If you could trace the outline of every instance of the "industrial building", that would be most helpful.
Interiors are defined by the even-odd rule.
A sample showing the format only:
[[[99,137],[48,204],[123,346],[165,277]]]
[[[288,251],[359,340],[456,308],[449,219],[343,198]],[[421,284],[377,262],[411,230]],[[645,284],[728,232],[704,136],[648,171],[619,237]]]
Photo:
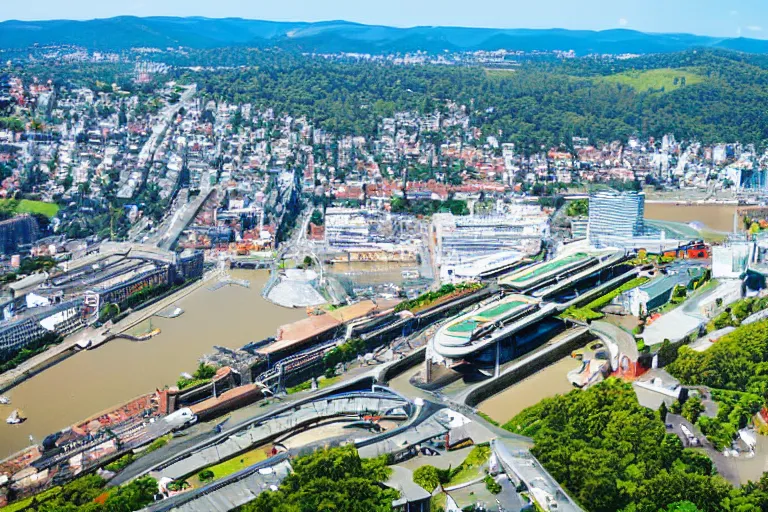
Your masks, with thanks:
[[[663,306],[669,302],[676,287],[681,286],[687,287],[691,280],[704,274],[704,268],[700,266],[686,266],[685,268],[673,269],[667,274],[654,279],[645,284],[622,293],[618,300],[625,310],[638,317],[645,315]]]
[[[12,297],[2,305],[3,320],[0,324],[0,352],[13,352],[51,332],[66,335],[94,320],[103,305],[111,303],[120,304],[133,294],[152,286],[171,285],[199,278],[203,276],[203,252],[187,251],[178,255],[167,251],[150,252],[140,250],[130,251],[108,244],[103,244],[101,252],[66,263],[64,273],[36,273],[10,285]]]

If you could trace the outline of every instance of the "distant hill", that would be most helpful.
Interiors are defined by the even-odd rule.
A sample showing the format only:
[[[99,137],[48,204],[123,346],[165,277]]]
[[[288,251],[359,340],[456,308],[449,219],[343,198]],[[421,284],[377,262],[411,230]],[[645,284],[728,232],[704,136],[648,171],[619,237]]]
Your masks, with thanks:
[[[582,55],[591,53],[610,54],[633,53],[639,54],[673,52],[699,47],[727,49],[753,53],[768,53],[768,41],[743,38],[722,38],[684,34],[653,34],[624,29],[593,31],[554,29],[504,29],[449,27],[422,27],[402,28],[358,24],[344,21],[315,22],[278,22],[230,18],[216,19],[196,17],[151,17],[143,18],[125,16],[85,21],[58,20],[44,21],[0,21],[0,48],[24,48],[32,45],[71,44],[98,50],[119,50],[135,47],[174,47],[181,46],[201,49],[234,46],[270,47],[274,46],[308,52],[354,52],[367,53],[400,52],[423,50],[428,52],[509,49],[529,51],[540,50],[573,50]]]

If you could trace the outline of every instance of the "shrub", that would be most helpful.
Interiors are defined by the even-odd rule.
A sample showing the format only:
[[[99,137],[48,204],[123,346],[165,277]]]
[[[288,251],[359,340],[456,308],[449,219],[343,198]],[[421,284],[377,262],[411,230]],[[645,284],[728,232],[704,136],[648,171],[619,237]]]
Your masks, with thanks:
[[[413,481],[420,486],[429,492],[433,492],[441,483],[440,479],[439,470],[435,467],[430,465],[426,465],[420,467],[413,472]]]
[[[198,478],[199,478],[201,482],[206,482],[210,481],[214,479],[215,475],[213,471],[209,469],[201,470],[198,474]]]
[[[499,494],[502,490],[501,485],[495,481],[494,477],[487,475],[484,479],[485,485],[487,490],[493,494]]]
[[[126,467],[134,461],[134,456],[130,453],[123,456],[117,460],[112,462],[103,468],[107,470],[116,473],[120,471]]]

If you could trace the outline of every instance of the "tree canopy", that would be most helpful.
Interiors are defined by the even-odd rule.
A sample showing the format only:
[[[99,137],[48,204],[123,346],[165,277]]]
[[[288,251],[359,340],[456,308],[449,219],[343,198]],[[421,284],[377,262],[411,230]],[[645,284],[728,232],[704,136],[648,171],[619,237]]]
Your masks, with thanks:
[[[273,108],[275,112],[307,117],[324,129],[338,134],[375,135],[379,119],[399,110],[437,111],[447,99],[471,109],[472,121],[486,135],[500,135],[500,141],[515,142],[524,153],[557,144],[571,145],[572,136],[587,137],[592,143],[627,139],[632,135],[658,137],[670,132],[680,139],[698,139],[705,143],[737,141],[762,145],[768,140],[768,114],[763,107],[768,99],[768,60],[763,56],[749,56],[732,52],[700,50],[617,61],[585,58],[551,62],[525,62],[513,71],[493,72],[474,66],[400,66],[362,62],[332,62],[287,52],[236,49],[216,55],[205,54],[207,66],[222,58],[247,68],[211,69],[193,73],[180,68],[178,79],[198,83],[204,96],[236,102],[250,102],[260,108]],[[651,79],[642,79],[652,69],[663,74],[696,76],[696,81],[680,82],[672,89],[657,88]],[[641,79],[625,79],[629,72]]]
[[[610,379],[586,390],[546,399],[522,412],[503,426],[509,431],[533,437],[535,443],[532,452],[578,503],[587,510],[595,512],[611,512],[621,510],[635,512],[657,512],[661,510],[695,511],[697,506],[702,512],[759,510],[768,506],[768,479],[736,489],[719,476],[714,475],[711,461],[703,454],[684,448],[676,435],[666,433],[664,424],[656,412],[640,406],[630,384]]]
[[[392,501],[398,498],[398,492],[392,489],[383,488],[379,483],[387,478],[388,470],[385,460],[381,458],[366,460],[360,458],[352,445],[329,449],[324,449],[292,461],[293,471],[283,482],[277,491],[260,493],[257,499],[242,507],[243,512],[317,512],[324,511],[347,512],[389,512],[392,508]]]

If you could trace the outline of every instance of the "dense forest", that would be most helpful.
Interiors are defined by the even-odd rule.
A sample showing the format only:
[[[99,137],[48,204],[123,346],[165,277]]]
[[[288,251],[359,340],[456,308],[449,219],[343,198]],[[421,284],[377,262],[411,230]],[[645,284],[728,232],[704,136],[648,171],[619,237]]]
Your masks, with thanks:
[[[762,397],[764,401],[768,401],[768,322],[762,321],[743,326],[719,339],[717,343],[704,352],[697,352],[686,346],[681,347],[675,361],[667,367],[668,371],[686,385],[700,385],[732,391],[748,392]]]
[[[658,413],[640,406],[630,384],[610,379],[586,390],[546,399],[523,411],[504,426],[507,430],[532,437],[535,443],[532,451],[545,467],[583,508],[592,512],[655,512],[663,510],[709,511],[756,511],[768,509],[768,476],[737,489],[715,474],[712,463],[705,454],[684,448],[676,434],[665,434],[665,426]]]
[[[487,135],[500,135],[501,140],[515,142],[525,152],[563,143],[567,146],[573,136],[588,137],[592,142],[624,140],[633,135],[658,137],[671,132],[679,139],[697,139],[705,143],[728,142],[768,144],[768,65],[767,57],[714,50],[649,56],[623,61],[587,58],[550,62],[527,62],[512,70],[490,70],[469,66],[401,66],[362,62],[333,62],[277,50],[234,49],[211,59],[223,59],[232,66],[247,62],[247,67],[213,68],[195,72],[179,68],[180,79],[197,82],[205,96],[273,108],[278,113],[307,116],[329,131],[347,134],[374,135],[379,119],[403,108],[430,113],[442,107],[447,99],[470,107],[473,122]],[[682,78],[667,84],[644,80],[643,71],[666,70]],[[642,73],[635,80],[621,74]],[[197,59],[209,54],[199,51]]]

